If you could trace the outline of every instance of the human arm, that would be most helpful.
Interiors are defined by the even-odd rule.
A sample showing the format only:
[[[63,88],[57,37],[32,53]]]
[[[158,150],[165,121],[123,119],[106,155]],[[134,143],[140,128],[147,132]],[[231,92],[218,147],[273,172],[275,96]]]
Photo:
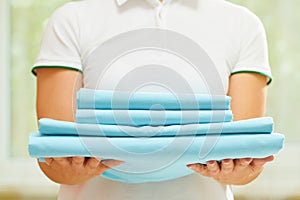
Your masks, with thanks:
[[[265,112],[267,89],[267,77],[265,76],[254,73],[238,73],[230,77],[229,88],[228,95],[232,97],[231,109],[234,115],[234,120],[240,120],[264,116]],[[220,164],[216,161],[209,161],[206,165],[196,164],[189,165],[187,166],[204,176],[211,177],[223,184],[243,185],[252,181],[261,173],[266,162],[271,162],[274,158],[274,156],[270,156],[265,158],[260,159],[246,158],[233,160],[229,159],[222,160]]]
[[[43,118],[49,118],[67,121],[75,121],[76,97],[76,93],[82,86],[82,74],[78,71],[56,68],[40,68],[35,70],[37,77],[37,113],[38,119]],[[38,162],[41,169],[48,178],[57,183],[71,185],[85,182],[86,181],[95,176],[99,175],[111,167],[116,166],[122,163],[121,161],[111,160],[101,161],[101,159],[94,158],[74,157],[69,158],[46,158],[46,163],[42,162]]]

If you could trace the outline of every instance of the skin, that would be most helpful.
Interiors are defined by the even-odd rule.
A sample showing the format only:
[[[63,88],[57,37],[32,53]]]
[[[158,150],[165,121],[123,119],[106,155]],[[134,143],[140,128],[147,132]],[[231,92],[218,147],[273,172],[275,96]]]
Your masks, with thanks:
[[[60,120],[71,121],[75,121],[74,117],[76,105],[75,97],[76,93],[82,86],[82,73],[75,71],[66,69],[46,68],[36,69],[37,77],[37,111],[38,119],[46,117]],[[238,120],[264,116],[265,112],[267,85],[266,87],[267,78],[261,75],[248,73],[239,73],[230,77],[229,88],[228,95],[232,97],[232,102],[231,106],[234,116],[234,120]],[[99,158],[70,157],[72,158],[51,158],[45,159],[46,163],[39,162],[39,166],[46,176],[53,181],[60,184],[65,184],[72,185],[86,182],[90,179],[101,174],[110,168],[124,163],[123,161],[109,160],[104,161]],[[206,165],[198,164],[191,164],[187,166],[202,175],[213,178],[219,182],[225,184],[241,185],[246,184],[252,181],[261,173],[266,162],[272,161],[274,157],[270,156],[262,159],[245,158],[232,160],[228,159],[223,160],[219,163],[215,161],[208,161]]]
[[[75,121],[75,114],[76,93],[82,86],[82,74],[76,71],[63,69],[51,69],[45,68],[36,70],[37,76],[37,113],[38,119],[47,117],[50,118],[67,121]],[[102,160],[100,158],[69,157],[71,158],[46,158],[46,163],[38,162],[41,169],[48,178],[57,183],[72,185],[83,183],[96,176],[100,175],[111,167],[114,167],[123,163],[122,161],[112,160]]]
[[[264,116],[265,114],[267,90],[267,84],[268,78],[259,74],[249,73],[241,73],[230,76],[229,87],[228,96],[232,97],[231,107],[234,117],[234,121]],[[216,161],[208,161],[206,165],[200,164],[192,164],[186,166],[204,176],[213,178],[219,182],[224,184],[243,185],[251,182],[261,173],[266,163],[274,160],[274,156],[272,155],[268,157],[260,159],[251,158],[235,159],[236,160],[228,159],[222,160],[220,163]]]

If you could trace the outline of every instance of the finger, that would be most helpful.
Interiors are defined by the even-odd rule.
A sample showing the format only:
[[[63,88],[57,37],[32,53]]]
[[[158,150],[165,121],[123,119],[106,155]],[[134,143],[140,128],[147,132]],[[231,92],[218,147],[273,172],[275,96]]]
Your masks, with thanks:
[[[99,163],[98,168],[97,166],[97,170],[95,174],[96,175],[97,175],[101,174],[106,171],[113,167],[117,166],[126,162],[117,160],[112,160],[108,159],[110,160],[103,160],[100,162]]]
[[[86,163],[85,167],[91,169],[95,169],[99,166],[101,159],[95,158],[89,158]]]
[[[55,165],[66,166],[70,165],[70,163],[69,158],[53,158],[53,162],[50,164]]]
[[[204,176],[209,176],[209,174],[206,166],[202,164],[198,163],[200,164],[191,164],[187,165],[187,167]]]
[[[212,177],[216,177],[218,176],[220,172],[220,168],[218,163],[215,161],[208,161],[206,165],[207,165],[207,168],[209,173]]]
[[[221,173],[226,174],[228,174],[232,172],[234,168],[234,163],[232,159],[224,159],[223,161],[222,159],[221,166]]]
[[[53,158],[44,158],[45,162],[49,167],[53,161]]]
[[[250,163],[254,160],[251,158],[243,158],[241,159],[236,159],[235,162],[235,169],[238,170],[243,170],[248,167],[249,167]]]
[[[252,161],[251,165],[257,167],[262,167],[265,163],[270,162],[274,160],[274,156],[272,155],[273,156],[269,156],[265,158],[253,159],[253,163]]]
[[[71,165],[75,167],[79,167],[84,165],[85,157],[81,157],[77,156],[78,157],[72,157],[71,160]]]
[[[109,159],[101,161],[101,164],[109,168],[116,167],[117,166],[126,163],[124,161]]]

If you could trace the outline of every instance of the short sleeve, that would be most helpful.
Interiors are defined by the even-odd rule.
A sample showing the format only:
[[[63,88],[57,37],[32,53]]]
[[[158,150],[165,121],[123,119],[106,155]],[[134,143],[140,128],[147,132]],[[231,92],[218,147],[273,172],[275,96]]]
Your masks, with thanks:
[[[61,7],[54,12],[50,18],[44,33],[39,52],[34,64],[32,71],[35,75],[35,68],[66,68],[75,70],[82,71],[82,65],[80,53],[79,39],[77,18],[74,6],[72,6],[72,2]]]
[[[268,83],[270,83],[272,79],[271,71],[269,63],[268,50],[267,40],[265,30],[263,25],[259,18],[249,11],[250,10],[245,9],[242,15],[241,23],[240,36],[241,40],[240,41],[240,49],[238,58],[236,63],[232,70],[232,74],[240,73],[242,72],[257,73],[268,77],[269,79]]]

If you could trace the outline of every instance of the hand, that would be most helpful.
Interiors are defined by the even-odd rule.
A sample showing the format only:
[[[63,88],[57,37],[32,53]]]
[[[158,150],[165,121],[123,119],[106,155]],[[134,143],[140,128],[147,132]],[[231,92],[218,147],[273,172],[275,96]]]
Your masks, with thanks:
[[[39,163],[42,169],[47,176],[49,178],[53,181],[58,183],[63,184],[73,185],[85,182],[92,178],[101,174],[112,167],[114,167],[124,163],[123,161],[115,160],[103,160],[96,158],[74,157],[68,158],[45,158],[46,163]]]
[[[223,184],[242,185],[246,184],[254,180],[262,171],[265,164],[274,160],[274,156],[269,156],[269,157],[258,159],[249,158],[237,159],[234,160],[230,159],[223,159],[220,164],[216,161],[207,161],[206,165],[202,164],[190,164],[186,166],[200,174],[207,177],[211,177]]]

